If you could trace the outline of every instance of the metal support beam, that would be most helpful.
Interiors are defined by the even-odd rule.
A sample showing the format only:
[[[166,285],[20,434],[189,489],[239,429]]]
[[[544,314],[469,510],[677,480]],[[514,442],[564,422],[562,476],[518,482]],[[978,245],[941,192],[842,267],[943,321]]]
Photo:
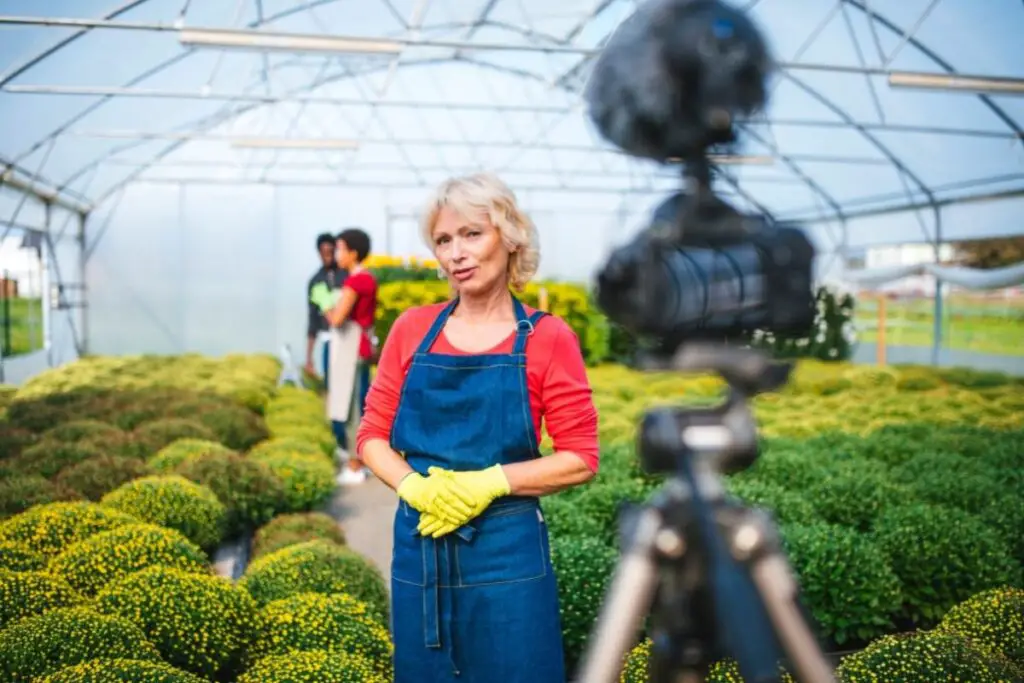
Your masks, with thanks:
[[[941,279],[936,278],[934,298],[933,323],[933,333],[932,366],[938,366],[942,342],[943,320],[943,288]],[[934,262],[940,263],[940,251],[942,243],[942,213],[937,207],[933,212],[935,223],[935,239],[933,244]]]
[[[354,188],[395,189],[420,189],[432,187],[429,183],[416,183],[405,181],[392,183],[347,181],[342,185],[332,181],[309,181],[271,178],[263,179],[187,178],[148,178],[140,175],[133,182],[141,184],[226,186],[237,186],[304,187],[328,187],[336,190]],[[671,192],[672,188],[662,188],[638,187],[633,188],[572,186],[552,185],[547,186],[535,185],[516,185],[516,192],[525,192],[577,193],[613,195],[618,194],[662,195]],[[729,193],[722,192],[726,197]]]
[[[470,140],[456,139],[440,140],[428,138],[417,139],[363,138],[352,141],[361,146],[378,145],[390,146],[419,145],[437,147],[464,147],[502,149],[535,149],[573,152],[614,154],[635,159],[614,146],[602,147],[595,145],[554,144],[539,140],[528,142],[519,142],[507,140]],[[196,141],[232,143],[238,141],[247,142],[253,138],[234,135],[218,135],[186,132],[150,131],[123,129],[91,130],[87,128],[67,131],[66,135],[80,137],[144,140],[165,140]],[[892,163],[886,158],[803,154],[786,156],[790,160],[824,163],[888,166]],[[737,163],[743,166],[745,157],[733,155],[711,155],[711,160],[720,164]],[[762,165],[759,158],[750,160],[754,166]],[[337,150],[343,154],[353,150]],[[758,155],[765,158],[772,155]]]
[[[182,29],[243,35],[250,34],[265,35],[269,32],[194,26],[185,27],[175,23],[108,20],[79,18],[0,15],[0,25],[24,25],[63,28],[80,28],[179,33]],[[331,39],[340,42],[350,42],[354,45],[372,40],[383,40],[407,47],[422,47],[448,49],[463,51],[498,51],[531,52],[591,56],[599,53],[601,48],[585,48],[560,44],[530,44],[429,40],[395,37],[375,39],[364,36],[340,35],[330,35]],[[894,70],[880,67],[806,63],[802,62],[778,62],[778,69],[889,76]],[[277,34],[298,40],[307,39],[323,39],[323,34]],[[1004,78],[996,75],[957,74],[965,78],[992,79]],[[913,72],[915,76],[945,76],[949,73]]]
[[[162,89],[156,88],[24,84],[2,87],[4,93],[19,94],[102,97],[124,97],[148,99],[171,99],[240,102],[263,104],[320,104],[336,106],[400,109],[494,112],[508,113],[569,114],[575,107],[567,105],[521,105],[496,103],[399,100],[371,100],[357,98],[309,95],[274,95],[257,93]],[[846,129],[857,127],[867,130],[1014,140],[1024,139],[1024,135],[1013,131],[853,121],[773,118],[741,119],[737,123],[751,125],[799,127],[833,129]]]
[[[239,163],[228,160],[185,160],[162,162],[152,169],[206,169],[246,171]],[[349,167],[345,170],[350,175],[366,171],[375,172],[395,172],[412,171],[411,167],[401,164],[365,163]],[[437,165],[433,166],[417,166],[416,170],[422,173],[441,173],[447,175],[468,174],[481,170],[480,166],[464,165]],[[569,172],[573,177],[636,180],[637,173],[609,172],[597,170],[574,169]],[[800,185],[802,181],[790,176],[760,176],[745,174],[741,180],[743,184],[751,183]],[[273,169],[279,171],[326,171],[324,164],[315,162],[281,162],[273,165]],[[149,168],[151,164],[146,160],[114,159],[100,164],[108,167]],[[559,172],[554,168],[513,168],[508,171],[518,175],[552,176],[559,177]],[[669,180],[678,183],[679,176],[675,169],[667,167],[663,169],[653,169],[646,177]]]
[[[81,305],[81,330],[80,355],[88,355],[89,343],[89,293],[87,279],[87,264],[88,260],[87,243],[87,214],[80,214],[77,238],[79,253],[79,270]]]
[[[27,171],[0,158],[0,186],[6,186],[33,197],[45,205],[55,205],[70,211],[81,214],[90,212],[94,206],[84,198],[79,198],[65,190],[53,189],[58,186],[36,174]]]
[[[895,214],[905,212],[934,209],[950,206],[1024,198],[1024,187],[1004,191],[983,193],[943,199],[937,199],[933,202],[928,201],[907,203],[893,206],[845,212],[845,218],[849,220]],[[840,216],[833,214],[822,214],[806,217],[790,214],[784,214],[780,218],[784,220],[793,220],[813,224],[839,220]]]

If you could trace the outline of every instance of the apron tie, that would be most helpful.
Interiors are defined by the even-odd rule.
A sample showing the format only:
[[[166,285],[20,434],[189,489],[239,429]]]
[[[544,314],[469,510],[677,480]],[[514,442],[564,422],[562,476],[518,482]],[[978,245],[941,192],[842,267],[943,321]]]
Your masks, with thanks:
[[[452,631],[452,619],[445,620],[443,638],[441,633],[440,600],[448,600],[448,613],[454,615],[455,602],[452,593],[452,562],[448,552],[449,540],[453,535],[467,543],[472,541],[478,531],[470,523],[456,529],[453,533],[439,539],[423,538],[424,590],[424,635],[426,647],[432,649],[447,647],[454,674],[459,675],[458,667],[455,661],[455,643]],[[440,560],[438,551],[442,545],[444,549],[444,560]],[[413,529],[411,535],[419,535],[418,529]],[[441,591],[442,581],[448,590]]]

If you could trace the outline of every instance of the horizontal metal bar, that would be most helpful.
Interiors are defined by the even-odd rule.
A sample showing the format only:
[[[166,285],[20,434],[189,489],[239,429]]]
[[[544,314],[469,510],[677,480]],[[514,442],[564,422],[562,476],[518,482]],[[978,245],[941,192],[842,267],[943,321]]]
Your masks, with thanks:
[[[239,186],[250,185],[264,185],[284,187],[322,187],[339,188],[339,183],[334,181],[310,181],[274,178],[258,179],[206,178],[153,178],[141,176],[132,181],[141,184],[163,184],[210,185],[214,186],[225,185]],[[585,186],[537,185],[517,185],[515,189],[519,192],[539,192],[619,195],[624,194],[644,194],[661,195],[669,191],[664,188],[631,187],[627,188],[617,188]],[[384,182],[346,181],[343,188],[415,189],[432,188],[432,184],[428,182]]]
[[[1024,183],[1024,173],[1015,173],[981,178],[977,178],[932,186],[928,188],[933,195],[980,188],[1009,183],[1017,184]],[[895,191],[844,200],[843,205],[844,209],[856,211],[862,209],[867,210],[882,205],[890,204],[894,201],[920,201],[927,204],[926,197],[921,191],[901,192]],[[808,216],[815,216],[820,214],[820,206],[807,206],[796,209],[790,210],[789,215]]]
[[[405,37],[335,35],[331,33],[331,39],[358,41],[384,39],[410,47],[445,48],[462,51],[514,51],[571,54],[589,56],[598,54],[601,49],[552,44],[480,43],[476,42],[414,39]],[[180,22],[171,23],[89,19],[79,18],[0,15],[0,25],[22,25],[75,28],[92,28],[139,31],[176,32],[186,28],[190,30],[232,32],[238,30],[213,27],[186,26]],[[777,62],[780,69],[888,76],[895,73],[917,78],[948,77],[949,73],[911,72],[878,67],[796,62]],[[966,74],[956,74],[961,79],[986,79],[1019,80],[996,75]],[[304,37],[323,38],[325,34],[287,34],[296,39]]]
[[[607,172],[599,170],[567,169],[561,170],[554,167],[541,168],[511,168],[506,172],[522,175],[589,177],[635,179],[639,176],[646,178],[677,180],[679,176],[669,169],[656,169],[652,172],[640,171],[636,173],[616,172]],[[425,173],[444,173],[459,174],[479,171],[482,167],[466,166],[415,166],[392,164],[363,163],[345,167],[345,173],[350,175],[364,171],[393,171],[397,172],[414,170]],[[191,169],[238,169],[244,171],[249,169],[233,161],[192,160],[170,161],[164,160],[151,167],[162,169],[174,168]],[[332,170],[323,162],[278,162],[273,164],[272,169],[285,171]],[[782,176],[750,176],[745,173],[740,181],[747,183],[802,184],[798,179]],[[101,162],[103,166],[143,168],[152,165],[146,160],[115,159]]]
[[[199,91],[141,88],[94,86],[12,85],[7,85],[2,91],[14,94],[44,94],[82,96],[108,96],[165,99],[188,99],[275,104],[280,103],[300,103],[374,107],[452,110],[566,114],[574,108],[566,106],[521,105],[494,103],[456,103],[353,98],[304,95],[276,95],[253,93],[232,93],[212,91]]]
[[[528,142],[475,140],[440,140],[428,138],[419,139],[397,138],[363,138],[356,141],[362,146],[381,145],[385,146],[406,145],[418,145],[438,147],[487,147],[499,149],[533,149],[588,153],[603,153],[629,156],[612,146],[553,144],[533,140]],[[214,135],[184,132],[142,131],[126,129],[111,129],[103,130],[73,129],[63,134],[78,137],[147,140],[156,139],[231,143],[240,136]],[[787,155],[787,159],[795,161],[860,165],[889,166],[890,160],[874,157],[854,157],[823,155]],[[735,154],[718,156],[712,155],[712,160],[735,158]]]
[[[321,104],[342,106],[429,110],[568,114],[578,107],[554,105],[521,105],[496,103],[440,102],[408,100],[384,100],[308,95],[274,95],[254,93],[241,93],[122,87],[24,84],[5,86],[2,91],[13,94],[20,94],[161,99],[172,99],[263,103],[268,104],[291,103]],[[762,118],[758,119],[739,119],[739,123],[754,125],[847,129],[858,127],[873,131],[885,131],[1016,140],[1024,137],[1012,131],[975,129],[869,122],[848,123],[844,121],[807,119]]]
[[[263,179],[197,178],[151,178],[141,175],[132,182],[141,184],[200,185],[220,186],[225,185],[235,186],[260,185],[287,187],[321,187],[340,188],[419,189],[434,187],[430,182],[372,182],[346,181],[342,184],[336,181],[307,181],[269,178]],[[611,195],[636,194],[662,195],[669,191],[664,188],[643,188],[639,187],[621,188],[552,185],[548,186],[536,185],[517,185],[515,189],[519,192],[542,192],[565,193],[604,194]]]
[[[42,203],[56,205],[73,212],[81,214],[88,213],[93,207],[89,202],[81,201],[64,191],[56,190],[57,185],[36,174],[28,172],[15,165],[11,164],[0,159],[0,187],[6,186],[35,198]]]
[[[997,192],[990,192],[936,200],[934,203],[925,201],[919,202],[911,202],[898,205],[848,212],[844,212],[843,219],[848,220],[881,216],[913,211],[968,204],[1024,198],[1024,187]],[[805,218],[785,216],[779,218],[787,220],[792,220],[813,223],[839,220],[839,215],[829,214]]]
[[[181,23],[143,22],[57,17],[35,17],[0,15],[0,25],[26,25],[65,28],[86,28],[162,32],[172,32],[189,31],[241,34],[260,34],[254,31],[240,31],[236,29],[201,26],[187,26]],[[340,35],[329,35],[332,40],[356,42],[374,40],[383,40],[408,47],[419,47],[442,48],[457,50],[512,51],[576,54],[586,54],[590,51],[570,46],[551,44],[480,43],[476,42],[413,39],[404,37],[387,37]],[[288,34],[265,32],[271,35],[285,36],[298,40],[305,38],[323,39],[328,34]]]

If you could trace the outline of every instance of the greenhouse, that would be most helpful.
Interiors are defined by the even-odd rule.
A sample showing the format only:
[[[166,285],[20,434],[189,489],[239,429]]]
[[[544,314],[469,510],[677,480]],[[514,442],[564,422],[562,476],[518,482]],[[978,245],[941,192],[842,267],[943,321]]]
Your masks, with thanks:
[[[648,501],[666,480],[646,467],[636,437],[645,413],[666,403],[706,408],[724,395],[722,378],[704,373],[644,372],[633,366],[642,343],[596,302],[594,278],[614,252],[650,226],[655,209],[683,186],[681,160],[630,156],[601,133],[586,102],[594,66],[619,27],[642,8],[686,0],[110,0],[0,1],[0,675],[11,681],[402,681],[398,566],[391,521],[407,500],[368,459],[357,483],[346,479],[386,379],[388,339],[417,310],[443,310],[460,282],[421,230],[432,194],[443,182],[485,170],[503,180],[536,228],[540,263],[519,295],[531,335],[555,319],[575,337],[596,421],[592,471],[583,483],[535,495],[558,594],[564,681],[578,675],[621,549],[619,503]],[[774,65],[763,110],[736,119],[737,144],[711,155],[714,191],[737,210],[779,225],[799,225],[813,243],[814,325],[795,339],[755,335],[753,347],[795,363],[788,384],[750,400],[762,448],[756,464],[722,478],[729,495],[771,513],[823,652],[842,681],[1024,681],[1024,66],[1019,43],[1024,14],[1017,1],[727,0],[762,30]],[[333,316],[350,285],[321,306],[309,278],[358,251],[358,270],[373,274],[372,352],[358,351],[363,397],[330,389],[326,365],[343,322],[313,339],[310,315]],[[645,624],[622,659],[622,682],[649,681],[655,633]],[[553,408],[536,407],[533,450],[556,458],[565,455]],[[730,656],[715,658],[706,681],[742,681],[739,664]],[[789,661],[779,661],[785,680],[801,680]]]

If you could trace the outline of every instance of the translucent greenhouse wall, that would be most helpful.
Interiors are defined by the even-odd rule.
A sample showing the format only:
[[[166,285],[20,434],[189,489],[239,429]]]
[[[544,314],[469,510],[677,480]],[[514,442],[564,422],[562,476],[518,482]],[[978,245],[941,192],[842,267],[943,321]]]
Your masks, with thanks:
[[[314,241],[319,232],[336,233],[348,226],[360,226],[372,235],[374,252],[403,256],[430,256],[420,239],[414,214],[427,195],[427,189],[416,191],[281,187],[265,185],[216,186],[134,183],[119,197],[102,206],[88,222],[91,248],[86,270],[89,296],[89,349],[100,354],[201,352],[211,354],[256,351],[276,353],[287,343],[295,354],[303,353],[306,321],[305,286],[319,264]],[[577,196],[524,198],[540,233],[542,256],[540,277],[583,282],[589,279],[593,268],[603,260],[611,241],[624,238],[619,224],[639,226],[644,215],[618,212],[619,197]]]
[[[79,240],[79,215],[53,206],[48,215],[43,205],[30,198],[24,201],[21,195],[8,190],[0,194],[0,214],[6,217],[0,224],[0,234],[12,235],[34,233],[42,238],[40,251],[42,268],[39,288],[43,296],[42,316],[43,338],[42,348],[5,358],[0,359],[0,383],[18,384],[47,369],[75,360],[79,355],[86,330],[81,302],[83,298],[81,263],[82,252]],[[50,240],[44,238],[49,228]],[[17,215],[16,221],[8,218]]]

